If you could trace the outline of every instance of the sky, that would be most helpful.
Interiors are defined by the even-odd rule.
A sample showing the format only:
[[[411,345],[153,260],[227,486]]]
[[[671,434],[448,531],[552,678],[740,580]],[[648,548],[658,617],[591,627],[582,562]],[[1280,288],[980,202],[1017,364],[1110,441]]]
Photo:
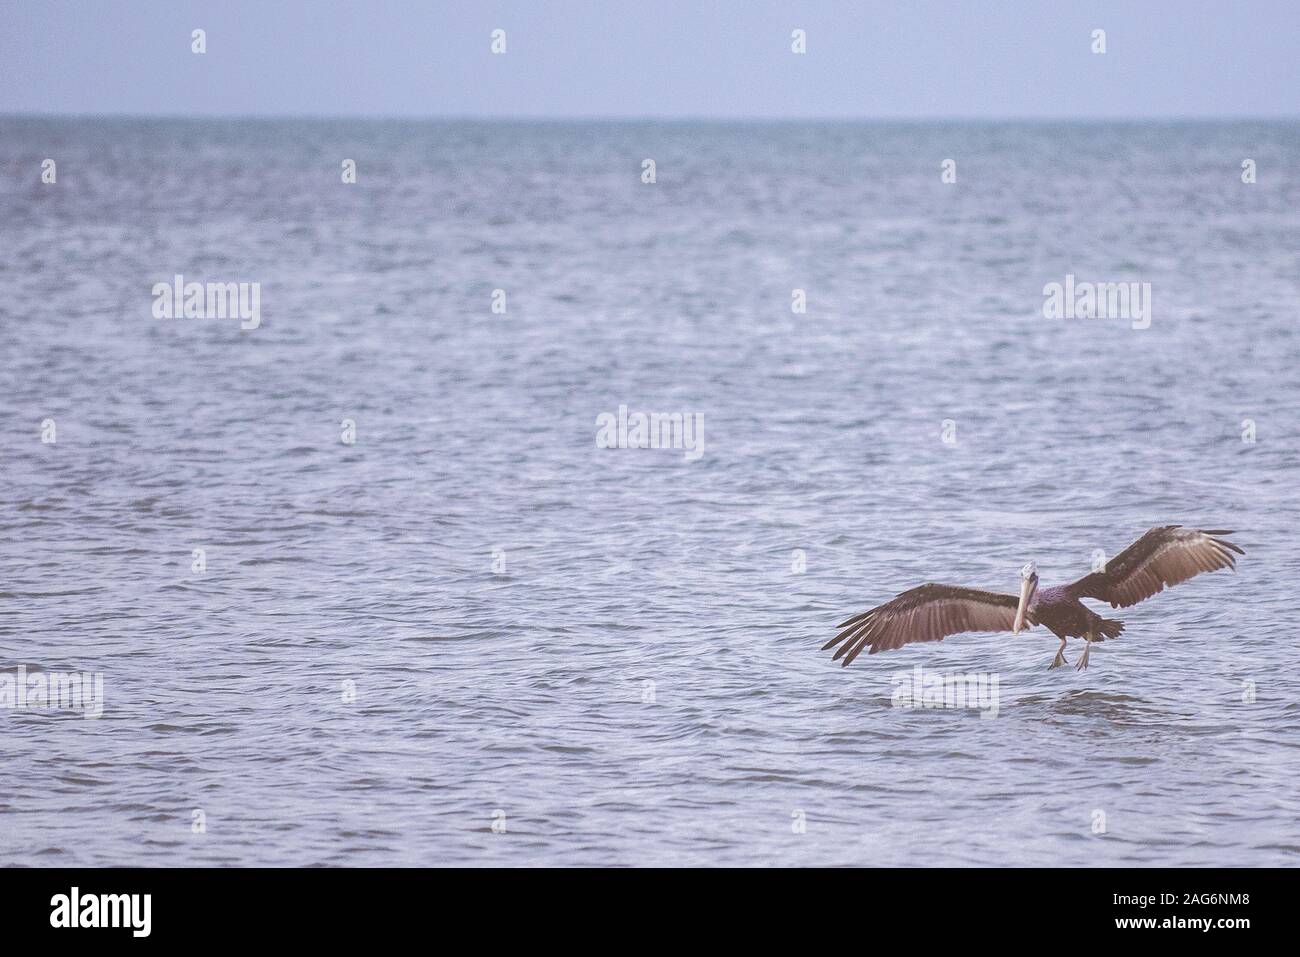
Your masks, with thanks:
[[[0,113],[234,116],[714,117],[719,118],[1059,118],[1295,117],[1300,114],[1300,0],[1129,0],[1087,3],[1045,0],[803,0],[640,0],[366,0],[0,0]],[[791,53],[791,32],[805,30],[807,53]],[[205,30],[207,53],[191,52],[193,29]],[[491,33],[505,30],[506,53],[492,54]],[[1092,53],[1094,29],[1106,31],[1106,53]]]

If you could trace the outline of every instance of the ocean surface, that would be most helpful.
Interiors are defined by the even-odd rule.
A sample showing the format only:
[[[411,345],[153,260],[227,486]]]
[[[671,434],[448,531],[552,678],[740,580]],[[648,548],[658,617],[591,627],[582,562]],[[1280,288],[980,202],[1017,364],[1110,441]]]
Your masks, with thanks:
[[[87,671],[102,676],[102,716],[16,701],[0,709],[5,785],[0,791],[0,865],[1294,865],[1300,861],[1300,685],[1295,586],[1300,577],[1300,124],[583,123],[125,120],[0,117],[0,675]],[[1048,669],[1057,643],[1047,632],[960,636],[859,659],[845,670],[820,649],[840,621],[926,580],[1015,592],[1022,563],[1035,559],[1045,586],[1075,579],[1158,523],[1233,529],[1246,554],[1236,573],[1204,575],[1123,612],[1125,635],[1092,651],[1090,670]],[[1043,287],[1075,281],[1151,283],[1150,328],[1119,318],[1045,319]],[[156,318],[153,287],[187,281],[259,284],[258,327],[230,318]],[[597,418],[620,408],[702,421],[698,448],[598,448]],[[916,669],[997,680],[996,708],[896,708],[895,690]]]

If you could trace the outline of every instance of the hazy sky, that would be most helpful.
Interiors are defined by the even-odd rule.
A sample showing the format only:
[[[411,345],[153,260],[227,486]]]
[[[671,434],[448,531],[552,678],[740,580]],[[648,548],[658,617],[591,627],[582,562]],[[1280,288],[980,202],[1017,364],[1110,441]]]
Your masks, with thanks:
[[[522,0],[400,0],[345,3],[334,0],[0,0],[0,112],[272,115],[866,117],[1085,117],[1294,116],[1300,113],[1300,0],[1129,0],[1085,3],[1068,0],[806,0],[797,3],[756,0]],[[198,56],[190,50],[192,29],[206,30],[207,53]],[[807,54],[790,53],[791,30],[807,31]],[[490,32],[506,30],[507,54],[490,53]],[[1106,30],[1106,54],[1089,51],[1094,27]]]

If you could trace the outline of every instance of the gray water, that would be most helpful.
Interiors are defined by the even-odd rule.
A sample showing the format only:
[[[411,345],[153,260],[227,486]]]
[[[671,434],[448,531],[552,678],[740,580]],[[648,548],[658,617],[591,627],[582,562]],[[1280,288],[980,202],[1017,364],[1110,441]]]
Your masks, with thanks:
[[[0,437],[0,670],[101,672],[103,716],[33,706],[0,709],[5,786],[0,791],[0,864],[1293,865],[1300,857],[1300,703],[1293,589],[1300,572],[1295,486],[1300,416],[1300,126],[1293,124],[575,124],[54,120],[0,117]],[[1057,642],[1044,632],[959,636],[860,659],[845,670],[819,650],[841,620],[926,580],[1015,591],[1022,562],[1036,559],[1044,586],[1074,579],[1157,523],[1232,528],[1247,553],[1236,573],[1204,575],[1122,613],[1127,632],[1093,651],[1089,671],[1047,670]],[[1065,278],[1152,283],[1152,320],[1043,318],[1043,286]],[[260,326],[224,319],[154,319],[152,286],[186,280],[260,283]],[[628,409],[703,415],[703,451],[596,448],[596,417]],[[998,678],[998,710],[893,708],[893,676],[915,668]],[[57,183],[40,183],[44,158],[57,160]],[[1258,182],[1241,182],[1242,159],[1257,161]],[[641,182],[642,159],[657,161],[657,183]],[[941,182],[943,159],[957,160],[957,183]],[[806,290],[807,313],[791,312],[792,289]]]

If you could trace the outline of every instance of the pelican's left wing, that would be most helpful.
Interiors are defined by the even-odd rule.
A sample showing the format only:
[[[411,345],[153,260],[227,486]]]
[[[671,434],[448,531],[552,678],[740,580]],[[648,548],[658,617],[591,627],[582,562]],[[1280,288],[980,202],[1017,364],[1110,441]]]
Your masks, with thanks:
[[[1244,550],[1224,537],[1234,533],[1224,530],[1200,530],[1171,525],[1151,529],[1107,564],[1103,571],[1091,573],[1069,586],[1076,597],[1088,597],[1109,602],[1114,607],[1129,607],[1200,573],[1235,567],[1235,554],[1244,556]]]
[[[844,622],[838,627],[844,629],[821,649],[826,650],[844,642],[832,659],[844,658],[843,665],[847,667],[868,645],[872,654],[914,642],[938,641],[947,636],[965,632],[1012,631],[1019,598],[1015,596],[956,586],[928,583],[902,593],[890,601]]]

